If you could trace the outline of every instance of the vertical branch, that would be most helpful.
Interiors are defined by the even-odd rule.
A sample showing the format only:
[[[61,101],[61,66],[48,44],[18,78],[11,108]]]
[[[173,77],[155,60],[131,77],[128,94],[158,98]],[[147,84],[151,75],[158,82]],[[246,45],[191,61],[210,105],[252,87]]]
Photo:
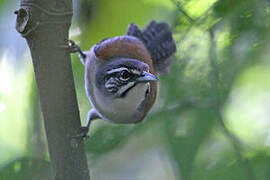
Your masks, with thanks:
[[[210,72],[210,77],[212,89],[212,93],[213,99],[212,104],[212,108],[216,117],[216,119],[224,135],[225,135],[232,145],[238,162],[241,164],[247,179],[251,180],[255,179],[255,177],[251,166],[248,160],[243,157],[242,152],[241,142],[229,131],[224,122],[220,109],[220,97],[218,87],[219,77],[219,73],[216,61],[217,60],[216,55],[216,43],[214,33],[214,28],[213,28],[209,30],[211,44],[210,45],[210,53],[209,51],[210,57],[210,63],[212,70],[211,74]]]
[[[54,179],[61,180],[89,180],[89,172],[83,143],[70,138],[77,133],[81,125],[80,122],[78,106],[76,96],[70,59],[70,55],[67,49],[67,44],[68,34],[72,16],[72,0],[48,0],[44,1],[34,0],[21,0],[21,6],[20,10],[16,11],[17,17],[16,29],[27,40],[31,53],[40,100],[41,108],[43,115],[53,173]]]
[[[46,147],[46,142],[43,124],[43,120],[41,117],[41,113],[40,104],[38,96],[37,89],[34,78],[34,77],[35,76],[31,77],[31,89],[29,93],[30,97],[30,103],[29,107],[31,122],[31,128],[29,128],[28,133],[28,138],[29,140],[27,145],[30,150],[31,156],[36,157],[38,157],[44,159],[46,156],[47,151],[48,151]]]

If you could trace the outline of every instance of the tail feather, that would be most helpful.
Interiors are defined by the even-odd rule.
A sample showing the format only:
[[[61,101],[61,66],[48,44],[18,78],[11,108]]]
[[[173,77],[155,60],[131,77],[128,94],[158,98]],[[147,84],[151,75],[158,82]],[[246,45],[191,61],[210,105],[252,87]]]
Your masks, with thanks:
[[[137,25],[133,24],[130,24],[129,29],[128,27],[127,35],[134,36],[142,40],[152,57],[153,63],[156,71],[160,73],[165,73],[167,72],[171,62],[171,58],[172,54],[176,52],[176,46],[172,36],[172,33],[167,23],[157,23],[156,21],[152,21],[144,28],[143,32],[139,29]]]
[[[132,22],[129,26],[126,34],[130,36],[133,36],[138,38],[142,40],[143,36],[142,38],[143,35],[141,31],[137,25],[133,23]]]

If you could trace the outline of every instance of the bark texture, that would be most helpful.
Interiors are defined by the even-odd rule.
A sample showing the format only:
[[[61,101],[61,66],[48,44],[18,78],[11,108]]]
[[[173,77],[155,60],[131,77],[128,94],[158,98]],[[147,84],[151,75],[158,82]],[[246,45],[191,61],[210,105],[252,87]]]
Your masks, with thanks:
[[[40,100],[48,143],[53,175],[54,179],[61,180],[86,180],[90,179],[86,156],[83,142],[71,138],[78,132],[81,125],[80,120],[78,107],[75,90],[69,52],[67,46],[68,34],[72,16],[72,0],[48,0],[44,1],[36,0],[21,0],[21,8],[16,12],[17,16],[16,29],[25,37],[30,48]]]

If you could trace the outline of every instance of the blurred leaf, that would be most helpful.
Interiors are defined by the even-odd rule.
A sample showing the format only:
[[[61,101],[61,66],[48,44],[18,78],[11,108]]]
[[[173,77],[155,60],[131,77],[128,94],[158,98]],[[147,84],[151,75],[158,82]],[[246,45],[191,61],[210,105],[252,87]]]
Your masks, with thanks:
[[[51,174],[50,165],[48,162],[41,160],[37,159],[33,159],[25,157],[13,161],[9,163],[0,169],[0,179],[5,180],[13,180],[17,179],[24,180],[45,180],[54,179],[49,175]]]
[[[211,180],[221,179],[224,180],[244,180],[246,179],[243,171],[241,165],[240,166],[234,158],[234,154],[230,151],[226,151],[228,152],[223,152],[223,154],[213,154],[213,157],[210,157],[210,159],[205,159],[205,162],[199,166],[194,167],[194,173],[192,179]],[[253,165],[254,170],[256,179],[262,180],[266,180],[269,179],[270,175],[270,167],[269,162],[270,158],[269,153],[265,153],[259,151],[257,152],[255,151],[253,156],[248,158],[249,162]],[[206,167],[204,168],[201,167]]]
[[[138,24],[139,26],[146,25],[151,19],[155,19],[158,21],[166,21],[172,23],[175,15],[173,11],[172,6],[169,0],[157,1],[130,0],[125,1],[119,0],[112,1],[108,0],[102,0],[97,2],[93,1],[95,6],[95,10],[91,18],[87,22],[83,22],[82,37],[82,46],[88,49],[93,45],[105,38],[117,36],[124,34],[126,30],[128,25],[132,22]],[[164,2],[166,2],[166,6],[164,6]],[[92,1],[88,2],[91,3]]]
[[[217,1],[215,4],[215,10],[219,16],[224,16],[229,14],[242,4],[248,4],[247,1],[243,0],[233,1],[235,0],[227,0],[225,1]]]
[[[209,109],[194,110],[186,111],[186,113],[182,113],[180,117],[175,116],[174,121],[166,122],[165,124],[168,144],[171,149],[172,156],[175,158],[178,163],[179,172],[182,179],[190,179],[192,169],[194,165],[194,160],[201,145],[208,136],[209,136],[213,126],[213,115]],[[184,133],[178,133],[180,128],[185,129]],[[186,123],[184,124],[180,121],[185,121]],[[185,125],[185,127],[182,126]]]

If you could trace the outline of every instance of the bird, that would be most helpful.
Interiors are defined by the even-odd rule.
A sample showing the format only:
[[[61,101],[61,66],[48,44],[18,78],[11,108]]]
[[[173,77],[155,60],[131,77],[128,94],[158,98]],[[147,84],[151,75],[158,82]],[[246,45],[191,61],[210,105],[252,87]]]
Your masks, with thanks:
[[[125,35],[104,39],[95,45],[88,51],[82,51],[80,47],[73,41],[69,39],[69,49],[71,53],[78,52],[82,63],[85,67],[85,85],[86,93],[93,108],[88,113],[86,126],[81,127],[80,132],[73,137],[78,138],[87,138],[90,125],[93,120],[97,119],[101,119],[118,124],[135,124],[141,122],[146,116],[156,101],[158,86],[158,74],[167,73],[171,62],[172,56],[176,51],[176,45],[170,28],[167,22],[162,22],[158,23],[153,19],[142,31],[136,24],[132,23],[129,26]]]

